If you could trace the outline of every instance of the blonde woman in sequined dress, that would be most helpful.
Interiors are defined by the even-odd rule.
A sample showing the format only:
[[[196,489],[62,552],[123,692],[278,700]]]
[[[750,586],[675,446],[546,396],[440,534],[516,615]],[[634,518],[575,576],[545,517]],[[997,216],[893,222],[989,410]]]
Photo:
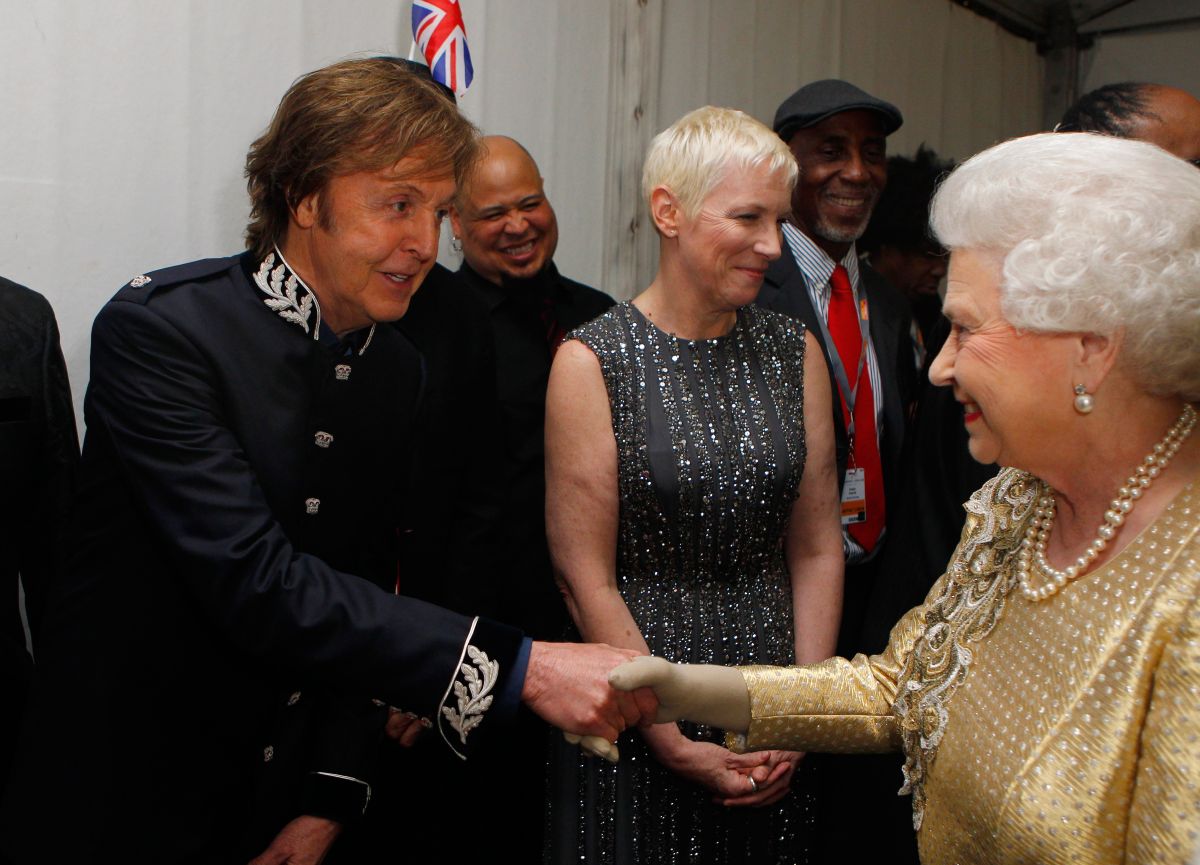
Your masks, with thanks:
[[[834,474],[829,385],[822,354],[801,323],[752,306],[768,263],[780,254],[780,221],[788,215],[797,166],[788,149],[770,130],[741,112],[704,107],[686,116],[653,141],[642,180],[660,242],[659,275],[642,293],[571,334],[554,359],[547,400],[547,527],[552,557],[580,635],[679,661],[738,664],[813,662],[833,654],[841,600],[842,552]],[[735,756],[721,746],[720,730],[666,724],[623,734],[619,764],[582,759],[576,749],[564,750],[551,768],[549,862],[610,864],[641,863],[802,863],[815,815],[806,783],[792,784],[801,754],[780,749]]]
[[[931,865],[983,863],[1189,863],[1200,849],[1200,447],[1194,404],[1200,397],[1200,170],[1149,144],[1098,136],[1056,134],[1012,140],[970,159],[946,181],[935,200],[932,222],[941,242],[952,251],[945,308],[954,330],[930,374],[962,403],[973,456],[1009,466],[970,499],[961,544],[924,603],[897,623],[885,653],[805,667],[728,669],[639,660],[613,674],[620,685],[653,684],[664,707],[659,718],[683,717],[725,727],[731,748],[740,753],[766,748],[843,751],[905,751],[903,793],[911,793],[922,861]]]

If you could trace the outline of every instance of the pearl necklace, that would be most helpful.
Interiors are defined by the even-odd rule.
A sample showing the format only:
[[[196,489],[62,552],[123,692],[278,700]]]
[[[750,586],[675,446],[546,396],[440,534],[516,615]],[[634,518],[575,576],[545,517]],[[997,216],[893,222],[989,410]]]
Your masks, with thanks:
[[[1061,570],[1053,568],[1045,558],[1045,550],[1056,516],[1056,506],[1052,489],[1047,486],[1026,529],[1017,558],[1016,573],[1022,594],[1030,601],[1037,602],[1053,596],[1064,586],[1084,573],[1115,536],[1138,500],[1161,473],[1196,426],[1197,411],[1186,403],[1181,415],[1120,489],[1104,515],[1104,521],[1098,528],[1096,537],[1072,564]],[[1038,589],[1033,587],[1031,577],[1035,570],[1044,581]]]

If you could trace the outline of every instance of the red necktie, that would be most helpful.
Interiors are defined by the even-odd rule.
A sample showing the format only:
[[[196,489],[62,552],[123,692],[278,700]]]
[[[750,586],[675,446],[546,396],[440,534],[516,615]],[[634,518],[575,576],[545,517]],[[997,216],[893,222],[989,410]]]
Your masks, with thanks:
[[[863,468],[865,476],[866,521],[851,524],[847,527],[851,537],[868,553],[875,547],[885,523],[885,505],[883,491],[881,462],[877,438],[874,400],[865,357],[862,364],[862,380],[858,387],[854,407],[854,435],[849,461],[850,468]],[[844,368],[849,386],[853,392],[859,374],[860,356],[864,350],[860,321],[847,271],[840,263],[835,268],[830,280],[831,292],[828,313],[828,329]],[[840,394],[844,421],[848,431],[850,426],[850,414],[847,402],[848,394]]]

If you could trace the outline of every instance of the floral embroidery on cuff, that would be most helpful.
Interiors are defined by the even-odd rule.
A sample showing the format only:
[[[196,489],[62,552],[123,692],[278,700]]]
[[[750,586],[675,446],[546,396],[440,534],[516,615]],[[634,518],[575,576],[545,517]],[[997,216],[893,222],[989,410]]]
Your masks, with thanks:
[[[457,731],[462,743],[466,743],[468,734],[482,722],[484,714],[493,702],[492,691],[498,679],[499,663],[489,659],[486,653],[468,644],[467,653],[470,663],[462,663],[458,672],[464,682],[456,679],[452,685],[458,708],[443,706],[441,710],[453,729]]]

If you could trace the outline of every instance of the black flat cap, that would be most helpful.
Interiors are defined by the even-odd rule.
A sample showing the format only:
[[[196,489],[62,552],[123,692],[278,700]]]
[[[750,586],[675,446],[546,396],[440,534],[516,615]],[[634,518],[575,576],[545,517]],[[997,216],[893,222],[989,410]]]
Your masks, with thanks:
[[[797,130],[812,126],[833,115],[846,111],[863,109],[875,111],[881,116],[885,135],[889,135],[902,125],[903,118],[899,110],[892,104],[872,96],[859,88],[845,81],[834,79],[826,79],[807,84],[788,97],[778,108],[772,128],[784,141],[788,141]]]

